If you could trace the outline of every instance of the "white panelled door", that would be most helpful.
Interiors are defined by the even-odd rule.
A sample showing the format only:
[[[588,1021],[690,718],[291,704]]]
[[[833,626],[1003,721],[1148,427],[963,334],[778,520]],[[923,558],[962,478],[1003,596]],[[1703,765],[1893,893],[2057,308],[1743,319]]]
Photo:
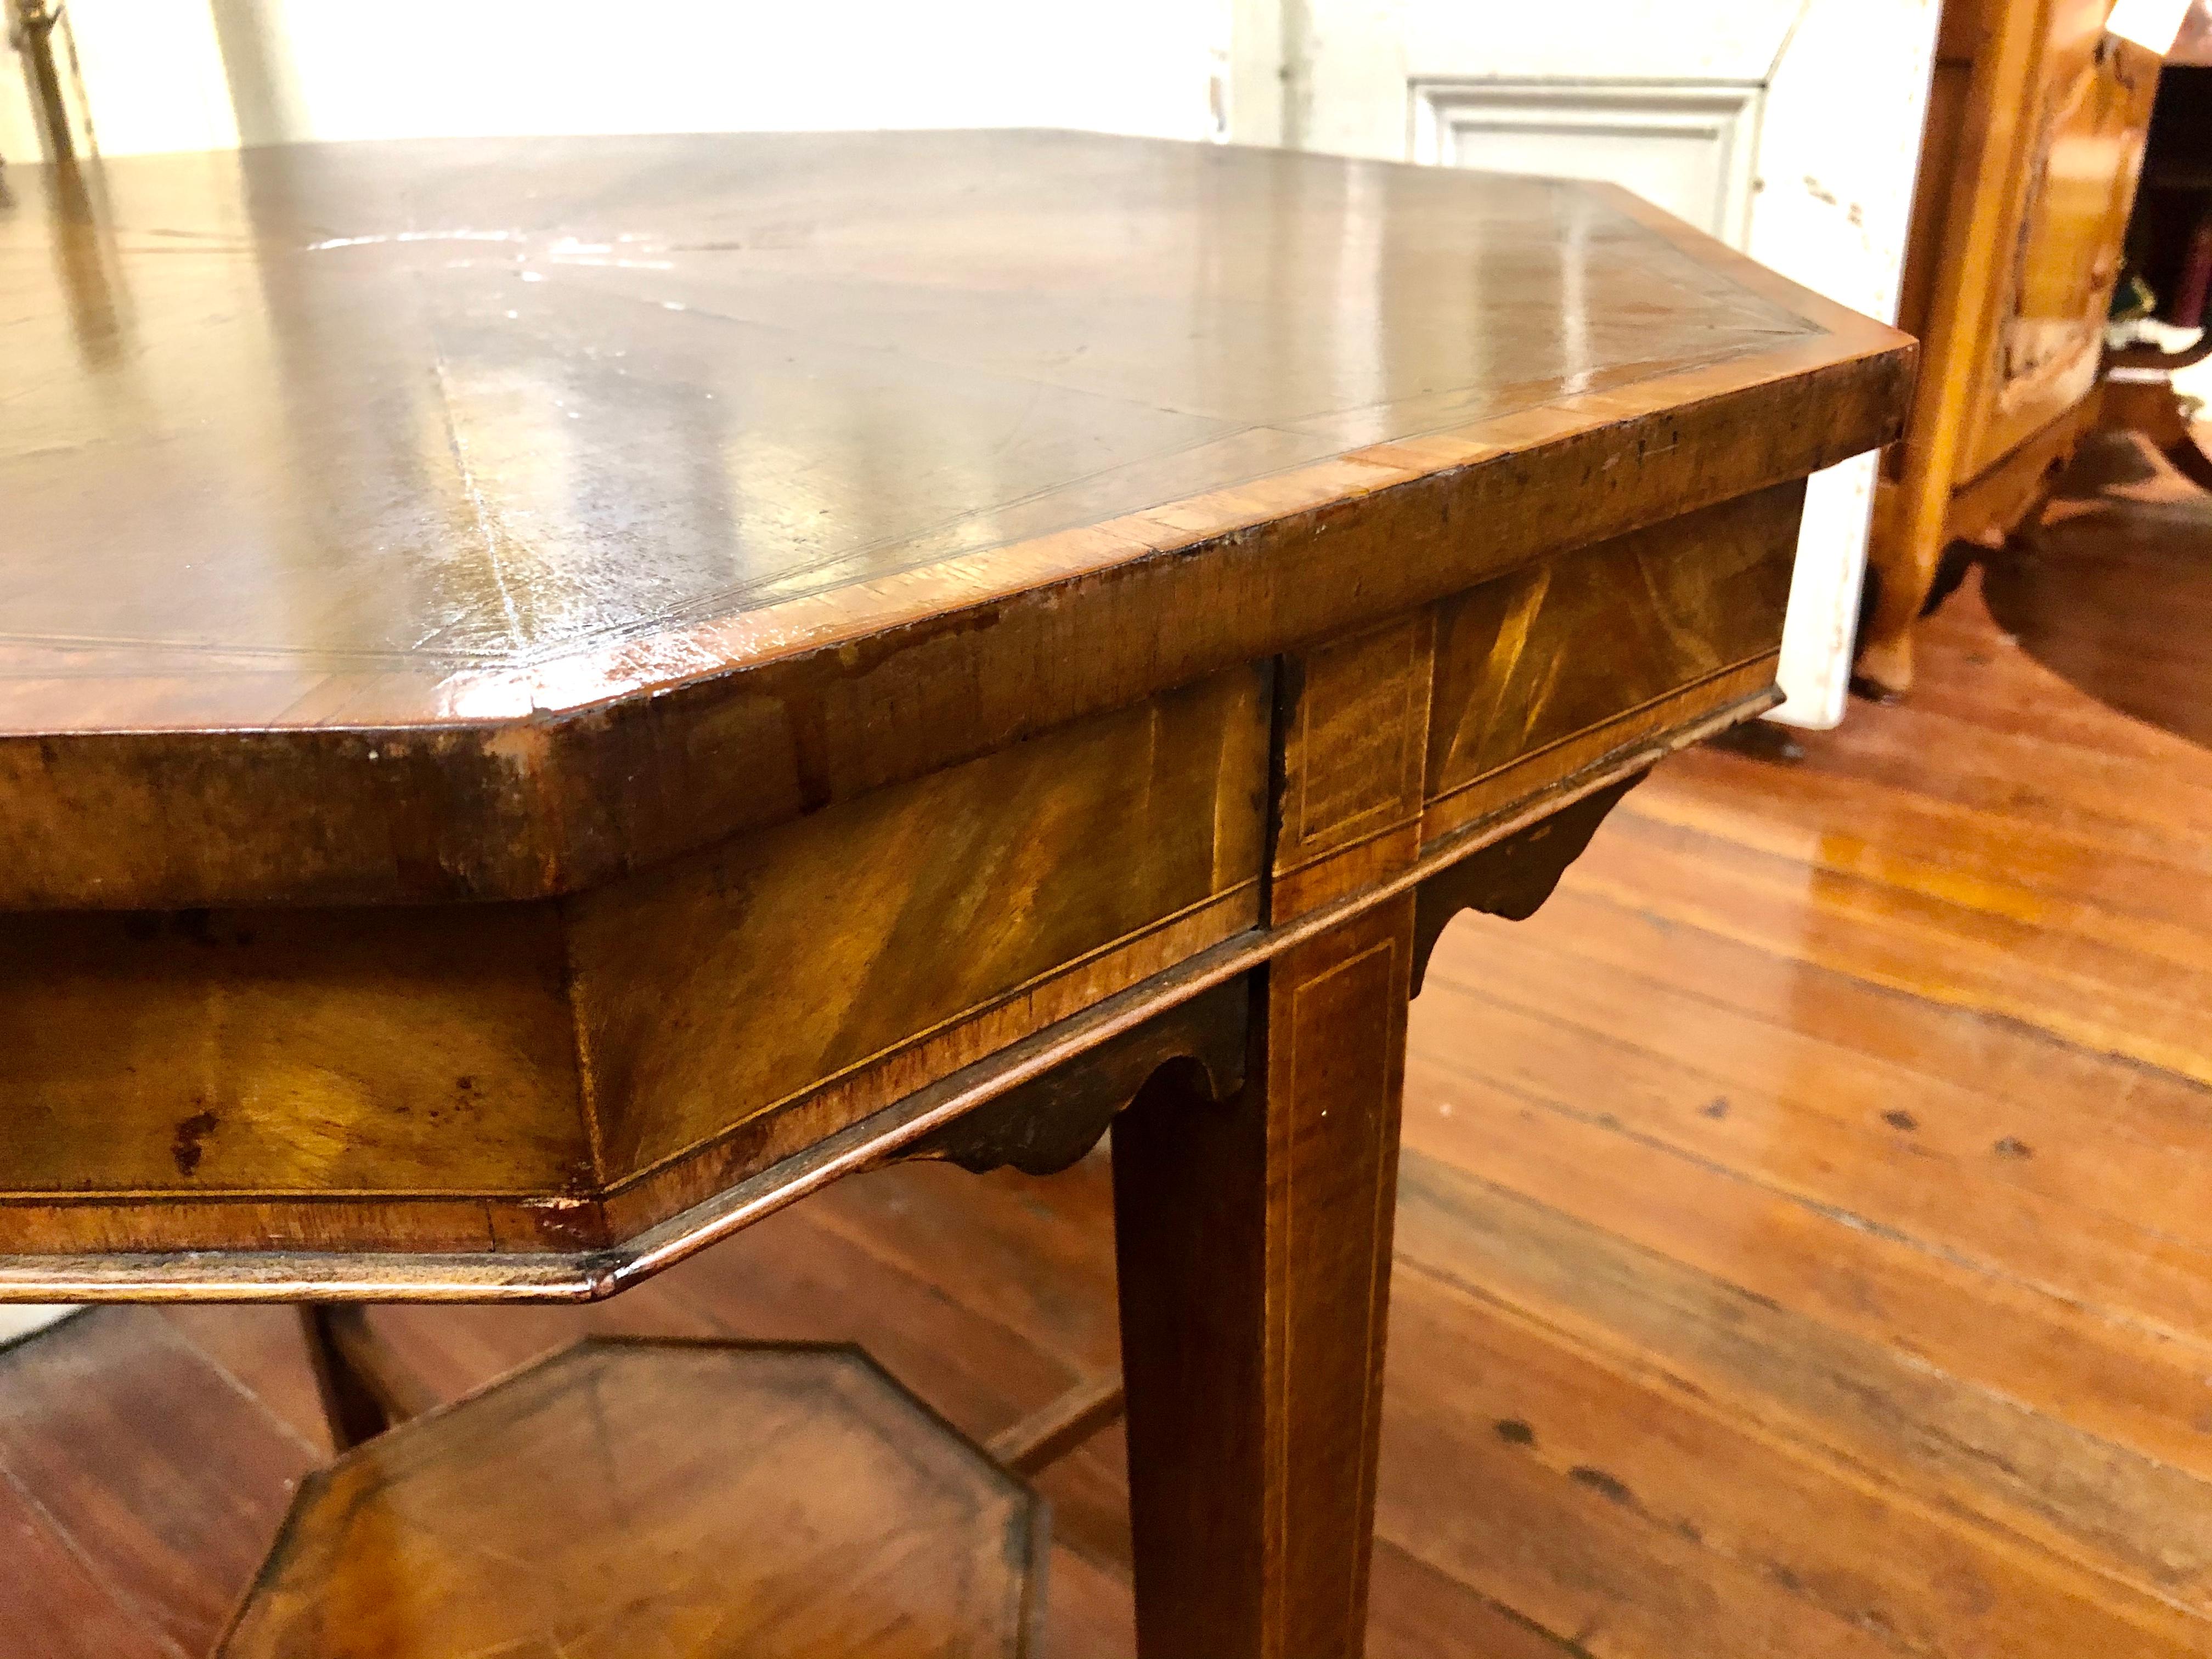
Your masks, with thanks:
[[[1684,82],[1659,84],[1422,78],[1409,82],[1412,155],[1416,161],[1486,170],[1611,181],[1623,185],[1713,235],[1741,246],[1748,228],[1762,88],[1757,83]]]

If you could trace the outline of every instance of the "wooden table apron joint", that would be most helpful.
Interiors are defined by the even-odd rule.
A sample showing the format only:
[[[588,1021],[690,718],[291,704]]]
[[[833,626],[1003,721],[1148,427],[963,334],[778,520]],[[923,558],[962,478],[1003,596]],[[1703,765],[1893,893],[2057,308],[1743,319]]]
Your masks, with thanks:
[[[1407,891],[1420,897],[1408,961],[1416,976],[1449,914],[1474,908],[1517,919],[1533,913],[1532,888],[1547,895],[1618,797],[1668,753],[1726,729],[1780,700],[1771,688],[1658,737],[1641,740],[1489,820],[1462,828],[1392,875],[1273,926],[1255,927],[900,1100],[621,1245],[556,1261],[532,1262],[500,1253],[251,1251],[0,1255],[0,1301],[127,1302],[159,1299],[190,1302],[587,1302],[603,1299],[846,1176],[906,1158],[939,1158],[978,1170],[1009,1164],[1042,1174],[1068,1166],[1090,1149],[1157,1069],[1179,1060],[1197,1067],[1210,1093],[1232,1093],[1244,1077],[1223,1031],[1246,1030],[1249,976],[1286,952]],[[1554,816],[1588,823],[1578,838],[1557,834]],[[1572,811],[1583,802],[1603,804],[1594,816]]]

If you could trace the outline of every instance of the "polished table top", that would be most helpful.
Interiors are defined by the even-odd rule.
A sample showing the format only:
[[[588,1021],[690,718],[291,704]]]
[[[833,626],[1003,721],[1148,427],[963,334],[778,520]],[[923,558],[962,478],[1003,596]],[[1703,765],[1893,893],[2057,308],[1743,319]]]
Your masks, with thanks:
[[[428,672],[524,668],[687,621],[742,613],[1144,509],[1362,447],[1763,349],[1812,329],[1581,192],[1540,183],[1326,162],[1288,154],[1089,137],[951,133],[313,147],[116,161],[86,197],[33,169],[4,222],[11,397],[3,477],[15,518],[6,622],[11,640],[93,649],[237,652],[329,668],[378,661]]]
[[[1522,495],[1595,465],[1566,440],[1636,422],[1644,451],[1678,448],[1680,409],[1826,367],[1904,365],[1895,336],[1782,284],[1619,195],[1589,187],[1280,153],[1056,133],[928,133],[401,143],[126,158],[79,173],[12,166],[0,181],[0,903],[19,906],[516,896],[568,890],[1288,642],[1346,614],[1299,604],[1332,580],[1266,546],[1267,567],[1154,588],[1135,631],[1101,574],[1276,532],[1283,511],[1498,460]],[[973,708],[900,709],[886,683],[859,713],[781,681],[765,694],[790,714],[751,730],[736,699],[749,672],[1051,589],[1081,647],[1008,630]],[[1830,430],[1770,430],[1733,477],[1685,483],[1685,499],[1797,474],[1874,442],[1884,417],[1869,395],[1832,410]],[[619,754],[622,708],[684,690],[694,724]],[[1444,589],[1383,550],[1364,558],[1374,611]],[[606,805],[644,766],[679,806],[642,825]],[[1541,550],[1501,495],[1498,546],[1452,575]],[[714,720],[717,772],[750,771],[747,791],[693,776],[680,754]],[[1230,612],[1229,638],[1184,638],[1174,618],[1202,604]],[[1609,477],[1579,482],[1600,528]]]

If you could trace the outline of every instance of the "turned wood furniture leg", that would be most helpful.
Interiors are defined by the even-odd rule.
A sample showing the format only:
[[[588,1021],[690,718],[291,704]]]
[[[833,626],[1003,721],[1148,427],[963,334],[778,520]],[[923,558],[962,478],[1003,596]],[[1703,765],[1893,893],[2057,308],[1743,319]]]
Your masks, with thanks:
[[[1253,1059],[1244,1089],[1217,1105],[1164,1073],[1116,1123],[1114,1168],[1140,1659],[1351,1659],[1364,1645],[1413,913],[1408,894],[1301,944],[1253,975]]]
[[[1884,697],[1899,696],[1910,690],[1913,677],[1913,631],[1933,581],[1940,546],[1923,558],[1920,549],[1912,550],[1879,568],[1880,585],[1856,651],[1853,678],[1863,688]]]

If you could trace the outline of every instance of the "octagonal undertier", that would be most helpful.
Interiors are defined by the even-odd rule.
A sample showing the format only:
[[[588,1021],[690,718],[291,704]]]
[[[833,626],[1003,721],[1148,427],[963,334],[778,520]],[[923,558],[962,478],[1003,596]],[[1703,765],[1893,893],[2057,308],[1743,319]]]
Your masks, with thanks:
[[[585,1659],[715,1659],[736,1653],[770,1659],[861,1653],[919,1659],[1017,1659],[1034,1650],[1048,1532],[1043,1504],[854,1348],[596,1340],[564,1351],[479,1395],[381,1435],[304,1480],[271,1551],[216,1651],[216,1659],[452,1659],[494,1653]]]

